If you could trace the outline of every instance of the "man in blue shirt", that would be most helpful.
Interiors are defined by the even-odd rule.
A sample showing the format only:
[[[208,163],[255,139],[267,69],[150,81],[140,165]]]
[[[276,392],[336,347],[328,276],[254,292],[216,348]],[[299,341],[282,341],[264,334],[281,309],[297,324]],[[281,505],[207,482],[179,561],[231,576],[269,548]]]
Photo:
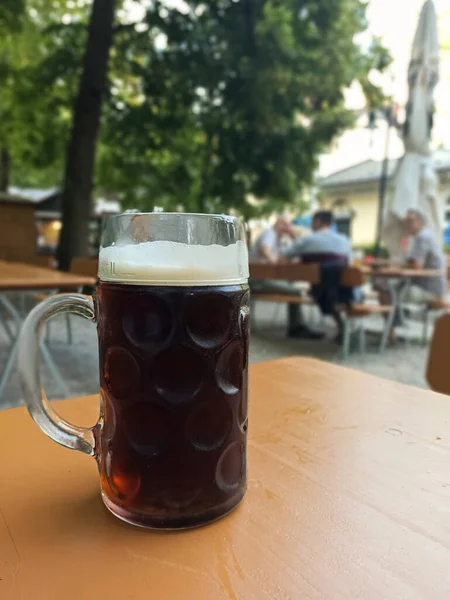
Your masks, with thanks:
[[[337,325],[338,333],[336,340],[339,344],[342,338],[343,324],[338,306],[342,302],[349,301],[353,296],[354,291],[344,288],[340,285],[341,267],[345,267],[351,260],[351,246],[350,241],[347,237],[332,230],[333,216],[331,211],[319,211],[313,216],[312,227],[313,233],[298,240],[280,254],[285,259],[299,259],[305,263],[315,263],[321,265],[321,281],[319,285],[313,286],[311,293],[323,314],[331,316]]]
[[[300,258],[302,262],[325,264],[339,264],[346,265],[350,261],[351,255],[351,247],[350,240],[342,234],[337,233],[331,229],[333,218],[331,211],[319,211],[313,216],[312,227],[313,233],[299,239],[286,249],[280,252],[281,256],[289,259]]]

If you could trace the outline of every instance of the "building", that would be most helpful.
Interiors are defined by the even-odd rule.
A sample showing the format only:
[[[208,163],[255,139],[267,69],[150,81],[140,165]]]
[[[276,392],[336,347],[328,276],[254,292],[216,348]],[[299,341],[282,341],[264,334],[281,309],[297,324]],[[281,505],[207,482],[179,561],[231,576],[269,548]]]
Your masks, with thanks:
[[[374,160],[366,160],[330,175],[320,180],[319,185],[322,195],[321,205],[325,208],[333,209],[338,217],[350,217],[349,233],[354,246],[364,246],[373,244],[375,240],[379,205],[379,185],[382,163]],[[437,150],[433,156],[435,166],[440,182],[440,194],[444,201],[446,209],[446,219],[450,220],[450,150]],[[388,170],[390,184],[398,164],[398,159],[390,160]]]
[[[35,208],[33,203],[23,197],[16,194],[13,195],[0,192],[0,259],[14,261],[26,261],[30,258],[35,256],[37,248],[36,238]]]
[[[61,226],[62,204],[62,197],[61,190],[57,188],[42,189],[10,187],[8,191],[11,195],[25,200],[33,205],[37,229],[39,252],[53,253],[57,247]],[[114,200],[98,199],[94,203],[90,225],[90,253],[97,254],[99,242],[104,220],[108,215],[120,213],[120,204]]]

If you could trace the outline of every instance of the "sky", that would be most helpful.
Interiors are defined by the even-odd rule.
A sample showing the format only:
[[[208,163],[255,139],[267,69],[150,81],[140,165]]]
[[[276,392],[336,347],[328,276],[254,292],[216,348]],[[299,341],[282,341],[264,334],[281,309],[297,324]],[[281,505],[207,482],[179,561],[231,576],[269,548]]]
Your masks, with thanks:
[[[391,54],[393,62],[387,73],[381,77],[374,73],[373,82],[381,84],[388,94],[392,94],[394,101],[404,106],[408,98],[407,72],[412,44],[417,26],[420,11],[424,0],[370,0],[368,7],[369,33],[380,37]],[[341,138],[333,143],[330,153],[321,157],[319,173],[322,176],[369,158],[380,160],[384,154],[386,135],[386,126],[382,121],[374,132],[366,130],[367,118],[364,114],[359,121],[356,129],[345,133]],[[450,15],[444,18],[444,11],[450,8],[450,0],[434,0],[440,32],[441,46],[445,38],[449,48],[441,48],[440,65],[440,81],[435,91],[436,109],[433,142],[435,146],[442,145],[450,150]],[[362,94],[356,85],[345,94],[349,108],[360,109],[365,105]],[[403,145],[396,133],[392,132],[389,156],[398,157],[403,153]]]

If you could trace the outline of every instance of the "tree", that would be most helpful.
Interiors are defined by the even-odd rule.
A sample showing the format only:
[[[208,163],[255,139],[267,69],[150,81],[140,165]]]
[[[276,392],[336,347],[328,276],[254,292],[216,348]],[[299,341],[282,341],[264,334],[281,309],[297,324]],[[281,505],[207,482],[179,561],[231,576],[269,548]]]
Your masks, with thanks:
[[[24,11],[24,0],[2,0],[0,7],[0,32],[4,35],[12,30],[17,30],[20,26],[20,21]]]
[[[100,122],[102,103],[106,88],[108,59],[113,37],[113,26],[115,10],[115,0],[94,0],[91,15],[80,83],[74,109],[72,131],[67,153],[62,201],[63,205],[63,223],[58,251],[59,267],[63,270],[68,270],[72,257],[86,255],[88,248],[89,221],[91,210],[91,199],[97,140]]]
[[[115,172],[114,184],[124,193],[125,202],[144,209],[156,204],[169,208],[181,203],[185,209],[204,211],[227,211],[232,207],[249,216],[256,211],[267,211],[295,200],[302,185],[309,182],[316,167],[317,156],[338,133],[352,124],[353,115],[345,109],[343,92],[355,79],[360,81],[371,104],[381,103],[382,93],[369,83],[368,74],[372,68],[384,69],[390,61],[387,53],[375,39],[365,52],[355,43],[355,35],[366,28],[365,7],[359,0],[288,0],[282,3],[275,0],[216,0],[209,3],[190,1],[171,8],[161,1],[153,2],[146,15],[144,32],[129,31],[115,43],[117,57],[126,56],[126,64],[116,64],[116,70],[134,81],[134,94],[128,88],[109,98],[105,111],[104,151],[100,158],[99,185],[108,186],[102,174]],[[265,201],[249,204],[247,199],[252,196]]]
[[[112,38],[115,0],[96,0],[93,4],[89,22],[87,0],[68,1],[62,0],[28,0],[20,24],[20,29],[9,24],[7,28],[9,40],[0,39],[0,51],[8,59],[2,63],[4,77],[0,89],[0,109],[4,118],[0,119],[0,141],[2,145],[0,165],[7,165],[14,181],[30,185],[55,185],[62,181],[64,147],[68,147],[64,181],[63,201],[65,214],[61,249],[65,268],[71,263],[66,251],[84,254],[87,248],[87,235],[95,151],[101,108],[107,77],[107,61]],[[4,168],[0,174],[0,182],[6,188],[9,179]]]
[[[390,58],[377,40],[362,49],[355,40],[366,28],[365,5],[359,0],[214,0],[208,3],[195,0],[172,2],[157,0],[146,3],[145,16],[134,23],[120,0],[113,28],[114,0],[96,0],[89,20],[86,0],[28,0],[27,26],[32,35],[16,36],[27,52],[17,51],[9,69],[8,85],[0,86],[0,106],[6,106],[10,117],[0,121],[0,140],[2,123],[11,124],[6,136],[12,160],[12,178],[15,183],[55,185],[62,181],[64,145],[68,144],[64,183],[64,222],[60,250],[61,264],[67,268],[71,254],[85,254],[91,191],[116,195],[127,206],[151,210],[155,204],[171,210],[181,207],[185,210],[225,212],[234,209],[246,216],[272,211],[302,198],[302,187],[310,182],[320,152],[345,128],[352,125],[353,116],[344,106],[343,90],[355,80],[360,81],[371,106],[381,102],[381,91],[369,83],[370,69],[384,69]],[[93,41],[98,35],[103,49],[91,61]],[[108,9],[99,19],[98,5]],[[38,43],[28,41],[37,35]]]
[[[63,157],[70,126],[71,108],[77,87],[82,53],[86,36],[83,21],[88,11],[72,3],[73,8],[67,8],[65,0],[28,0],[26,6],[15,26],[6,26],[0,39],[0,145],[8,151],[3,153],[3,162],[8,165],[8,173],[4,170],[1,178],[4,182],[10,179],[15,185],[41,187],[58,185],[62,179]],[[61,19],[71,23],[66,26]]]
[[[16,32],[20,29],[22,16],[24,11],[24,5],[22,0],[5,0],[0,6],[0,41],[0,59],[2,62],[0,69],[0,80],[6,80],[8,76],[8,54],[7,45],[10,40],[11,33]],[[8,190],[10,178],[10,156],[9,149],[6,142],[5,135],[0,128],[0,192],[4,192]],[[0,118],[4,117],[6,113],[1,104],[1,94],[0,96]]]

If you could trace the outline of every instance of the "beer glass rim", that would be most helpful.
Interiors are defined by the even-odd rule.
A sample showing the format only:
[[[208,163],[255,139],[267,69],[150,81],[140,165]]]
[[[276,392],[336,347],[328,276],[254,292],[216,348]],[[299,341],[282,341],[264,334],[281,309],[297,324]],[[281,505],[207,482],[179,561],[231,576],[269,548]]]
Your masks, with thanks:
[[[211,214],[209,213],[200,213],[178,212],[162,211],[164,212],[142,212],[138,211],[136,212],[124,212],[117,214],[107,216],[107,220],[118,219],[123,217],[138,216],[153,216],[157,217],[160,216],[187,217],[185,216],[194,217],[199,217],[209,219],[213,219],[217,218],[221,219],[243,221],[243,217],[235,215],[222,214],[216,213]]]
[[[156,217],[164,215],[164,216],[169,215],[175,217],[204,217],[209,218],[232,219],[237,219],[238,221],[242,219],[242,217],[238,215],[228,215],[224,213],[185,213],[166,211],[159,212],[145,211],[138,211],[134,212],[125,212],[119,213],[115,215],[108,215],[107,219],[112,219],[120,217],[129,217],[134,215],[138,216],[143,215],[153,215]]]
[[[127,284],[192,286],[207,285],[240,285],[246,283],[249,277],[247,245],[245,238],[244,219],[233,215],[196,213],[160,212],[130,212],[111,216],[106,220],[99,252],[99,265],[98,276],[100,281],[122,283]]]

